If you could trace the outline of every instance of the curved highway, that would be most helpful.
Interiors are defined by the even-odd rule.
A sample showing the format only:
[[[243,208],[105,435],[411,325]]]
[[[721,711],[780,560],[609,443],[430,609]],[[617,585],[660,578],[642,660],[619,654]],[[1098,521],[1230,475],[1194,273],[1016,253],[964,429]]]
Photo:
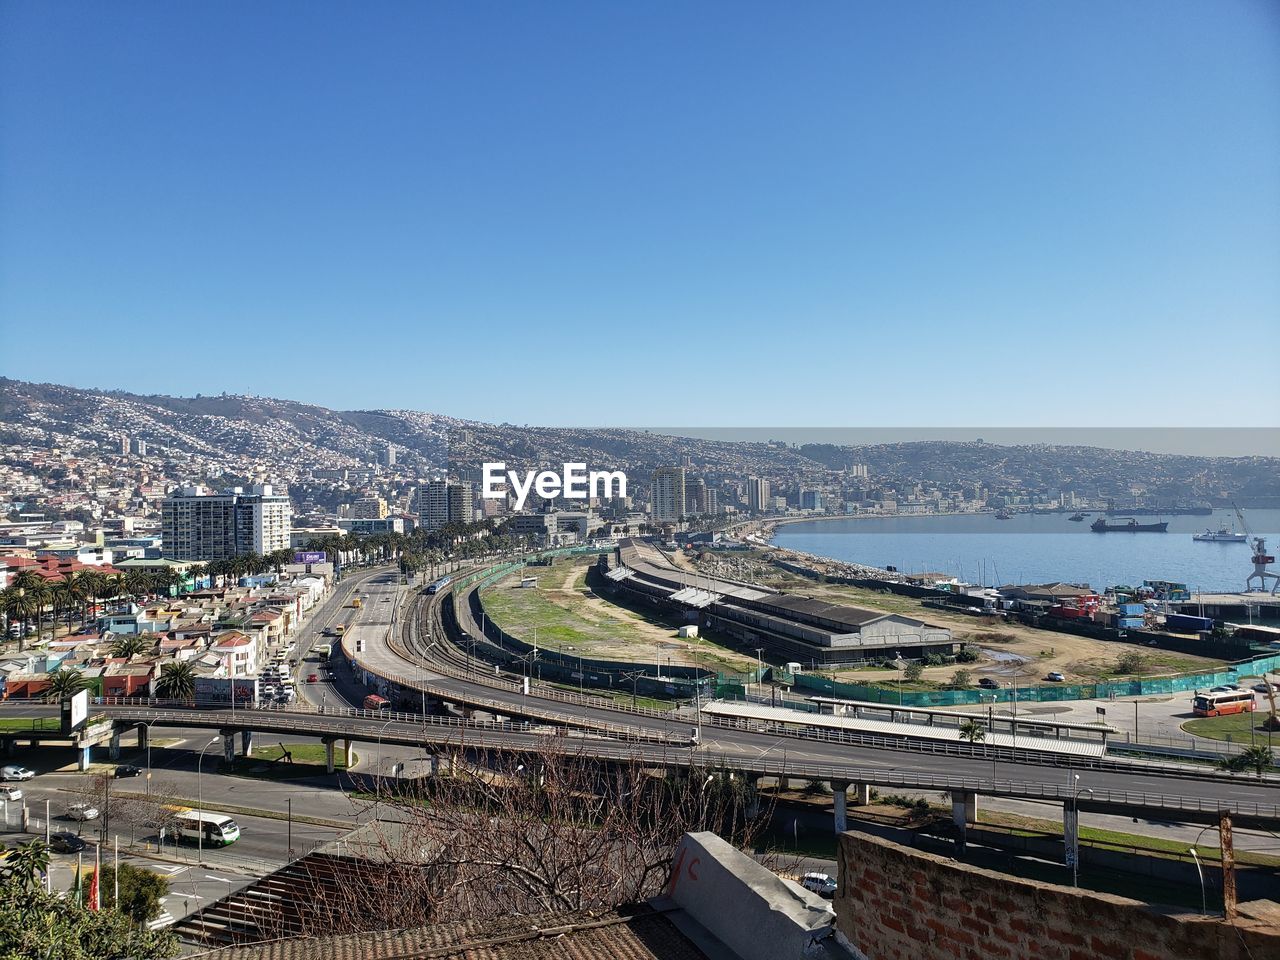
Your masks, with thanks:
[[[1261,817],[1280,819],[1280,788],[1275,783],[1131,761],[1054,758],[1049,766],[1020,754],[991,753],[981,745],[949,745],[943,749],[919,744],[851,742],[704,723],[700,745],[688,748],[706,761],[761,774],[776,774],[785,769],[797,777],[822,773],[821,779],[894,785],[905,779],[937,781],[951,777],[982,784],[983,793],[1060,798],[1069,795],[1068,783],[1077,771],[1100,809],[1108,803],[1127,803],[1168,810],[1233,810]],[[410,597],[400,630],[379,648],[363,650],[358,662],[405,687],[442,699],[509,716],[611,732],[621,727],[648,739],[667,738],[667,751],[672,743],[689,743],[694,718],[647,710],[634,710],[613,701],[566,692],[534,682],[524,692],[524,680],[497,673],[468,656],[467,648],[480,640],[479,626],[471,620],[468,596],[475,584],[436,597],[417,592]],[[601,756],[609,754],[600,740],[577,740],[575,746]]]

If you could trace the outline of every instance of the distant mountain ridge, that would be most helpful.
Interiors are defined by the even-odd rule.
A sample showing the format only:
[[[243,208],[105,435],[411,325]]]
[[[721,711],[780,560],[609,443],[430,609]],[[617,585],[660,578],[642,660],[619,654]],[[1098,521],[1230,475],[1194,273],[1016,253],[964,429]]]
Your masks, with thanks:
[[[756,473],[796,486],[856,463],[867,465],[874,483],[887,478],[899,485],[918,483],[955,487],[1073,489],[1085,495],[1129,496],[1134,490],[1166,503],[1229,498],[1280,499],[1280,459],[1263,457],[1210,458],[1055,445],[1004,446],[974,442],[922,441],[861,446],[808,445],[692,439],[633,429],[581,429],[490,424],[412,410],[339,411],[290,400],[227,394],[189,398],[84,389],[0,378],[0,444],[45,447],[71,443],[117,451],[121,435],[143,440],[175,458],[224,464],[228,470],[294,479],[315,468],[361,468],[379,460],[393,444],[401,467],[424,477],[451,465],[476,470],[485,460],[505,460],[513,467],[556,466],[567,460],[631,471],[643,487],[649,469],[690,459],[694,472],[741,477]]]

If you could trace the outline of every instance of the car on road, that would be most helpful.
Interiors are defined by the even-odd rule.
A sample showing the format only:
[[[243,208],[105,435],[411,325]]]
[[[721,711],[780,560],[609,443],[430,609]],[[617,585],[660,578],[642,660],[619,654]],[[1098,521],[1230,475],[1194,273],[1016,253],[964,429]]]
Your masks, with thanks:
[[[1066,678],[1063,673],[1056,671],[1051,671],[1045,676],[1045,680],[1051,682],[1064,682]]]
[[[120,764],[115,769],[114,775],[116,779],[130,778],[140,776],[142,772],[141,768],[132,764]]]
[[[1225,684],[1210,688],[1210,693],[1220,693],[1234,691],[1239,689],[1238,684]]]
[[[315,683],[319,681],[319,676],[315,673],[311,673],[307,675],[306,682],[309,683]]]
[[[73,833],[65,831],[60,831],[52,834],[50,838],[50,850],[59,853],[75,853],[85,849],[87,844],[82,838]]]
[[[985,689],[999,689],[999,683],[991,677],[983,677],[978,681],[978,686]]]
[[[31,779],[36,775],[33,771],[20,765],[7,765],[0,769],[0,781],[26,781]]]
[[[802,880],[802,885],[805,889],[818,894],[825,898],[833,898],[837,889],[837,881],[828,874],[819,872],[810,872],[803,875]]]
[[[0,787],[0,799],[10,801],[18,801],[22,800],[24,793],[21,788],[9,786]]]
[[[68,807],[66,816],[70,819],[82,822],[98,818],[99,814],[98,809],[90,804],[84,803],[75,803]]]
[[[1263,681],[1253,686],[1253,690],[1257,692],[1266,693],[1270,690],[1272,692],[1280,692],[1280,682],[1271,682]]]

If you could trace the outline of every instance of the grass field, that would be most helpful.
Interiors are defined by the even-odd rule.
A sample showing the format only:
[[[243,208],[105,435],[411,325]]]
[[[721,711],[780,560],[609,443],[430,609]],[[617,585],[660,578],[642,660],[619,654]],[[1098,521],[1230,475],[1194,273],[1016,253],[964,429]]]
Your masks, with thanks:
[[[1197,718],[1184,722],[1181,726],[1184,731],[1192,735],[1223,741],[1230,740],[1238,744],[1256,742],[1264,744],[1268,742],[1268,730],[1263,726],[1269,715],[1267,709],[1259,709],[1254,712],[1215,717]],[[1280,731],[1270,731],[1271,737],[1276,746],[1280,748]]]
[[[656,612],[646,616],[595,596],[584,583],[590,558],[561,558],[550,567],[538,568],[539,586],[535,589],[520,588],[518,574],[485,589],[480,599],[490,620],[522,641],[547,649],[591,658],[650,663],[695,664],[724,672],[738,672],[753,667],[755,660],[702,639],[681,639],[676,636],[678,623],[661,619]]]
[[[267,747],[261,747],[256,750],[254,756],[249,758],[237,757],[234,766],[229,772],[233,775],[257,779],[276,780],[291,780],[326,776],[326,747],[322,744],[292,744],[287,747],[292,757],[292,763],[280,758],[282,754],[281,747],[277,744]],[[335,749],[335,770],[341,771],[346,769],[344,750]]]
[[[7,733],[33,731],[59,731],[61,727],[61,717],[42,717],[34,718],[6,717],[0,719],[0,732]]]

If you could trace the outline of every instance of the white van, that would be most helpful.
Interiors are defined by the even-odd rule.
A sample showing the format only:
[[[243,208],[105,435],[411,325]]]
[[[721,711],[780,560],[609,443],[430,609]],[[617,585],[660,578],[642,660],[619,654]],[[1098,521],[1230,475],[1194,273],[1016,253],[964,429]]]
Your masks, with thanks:
[[[236,841],[240,835],[238,824],[228,816],[213,812],[186,811],[177,815],[174,821],[177,839],[192,843],[200,843],[203,833],[203,844],[207,846],[224,846]]]

